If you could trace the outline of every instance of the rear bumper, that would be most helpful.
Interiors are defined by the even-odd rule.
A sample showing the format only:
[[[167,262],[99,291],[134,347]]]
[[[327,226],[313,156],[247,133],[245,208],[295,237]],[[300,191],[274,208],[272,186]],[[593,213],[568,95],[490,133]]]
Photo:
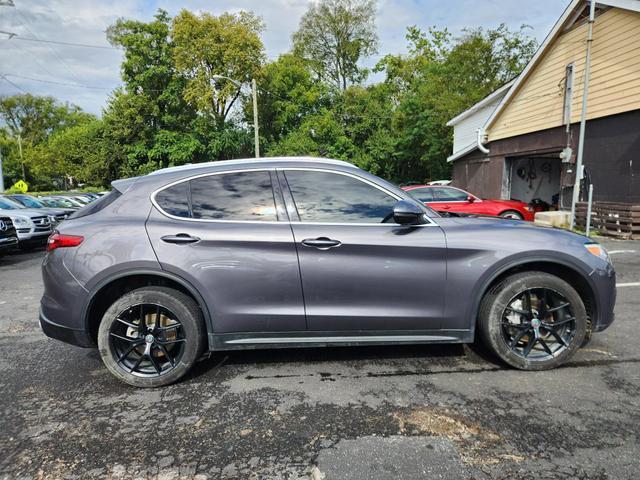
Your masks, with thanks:
[[[83,330],[77,330],[57,324],[51,321],[45,316],[41,309],[39,316],[40,323],[42,330],[46,336],[77,346],[89,348],[96,346],[89,334]]]

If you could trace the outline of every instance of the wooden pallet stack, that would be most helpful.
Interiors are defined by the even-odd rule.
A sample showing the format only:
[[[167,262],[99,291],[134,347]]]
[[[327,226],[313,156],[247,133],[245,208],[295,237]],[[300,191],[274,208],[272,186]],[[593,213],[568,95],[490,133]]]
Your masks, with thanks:
[[[611,202],[593,202],[592,206],[591,227],[592,231],[598,233],[623,239],[640,239],[640,204],[621,203]],[[585,230],[586,224],[587,202],[579,202],[576,207],[576,226],[581,229]]]

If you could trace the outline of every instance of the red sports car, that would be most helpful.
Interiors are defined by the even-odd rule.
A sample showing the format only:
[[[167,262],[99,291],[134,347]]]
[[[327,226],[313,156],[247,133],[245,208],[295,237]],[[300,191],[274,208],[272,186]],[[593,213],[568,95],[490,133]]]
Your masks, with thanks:
[[[509,200],[481,199],[459,188],[448,186],[424,185],[413,185],[402,188],[434,210],[440,212],[448,212],[496,216],[507,218],[530,221],[534,221],[534,211],[529,205],[521,201]]]

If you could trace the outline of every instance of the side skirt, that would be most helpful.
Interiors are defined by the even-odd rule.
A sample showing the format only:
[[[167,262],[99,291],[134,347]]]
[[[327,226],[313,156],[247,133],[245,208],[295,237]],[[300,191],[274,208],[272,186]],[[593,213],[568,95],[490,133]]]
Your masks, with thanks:
[[[373,331],[289,332],[276,333],[270,332],[250,332],[221,334],[209,333],[209,345],[211,351],[258,349],[338,346],[387,345],[410,344],[459,343],[473,343],[473,332],[469,330],[417,330],[415,331]]]

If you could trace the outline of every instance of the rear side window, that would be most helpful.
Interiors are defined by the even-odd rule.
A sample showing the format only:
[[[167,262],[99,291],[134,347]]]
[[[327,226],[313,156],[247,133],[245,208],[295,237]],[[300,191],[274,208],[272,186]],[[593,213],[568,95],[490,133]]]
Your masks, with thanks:
[[[276,207],[273,193],[270,173],[266,171],[254,171],[212,175],[198,178],[180,183],[164,189],[157,193],[155,199],[157,204],[165,213],[175,216],[186,218],[214,220],[243,221],[277,221]]]
[[[193,218],[203,219],[239,221],[276,221],[277,217],[270,173],[266,171],[257,171],[253,172],[242,172],[207,176],[191,180],[191,194],[192,214]]]
[[[107,194],[81,208],[73,214],[68,217],[71,218],[79,218],[94,214],[102,210],[119,198],[121,195],[120,191],[114,189]]]
[[[189,187],[189,182],[183,182],[164,189],[157,194],[155,198],[158,205],[163,211],[170,215],[187,218],[190,218],[190,210],[188,201],[189,195],[188,189]]]

